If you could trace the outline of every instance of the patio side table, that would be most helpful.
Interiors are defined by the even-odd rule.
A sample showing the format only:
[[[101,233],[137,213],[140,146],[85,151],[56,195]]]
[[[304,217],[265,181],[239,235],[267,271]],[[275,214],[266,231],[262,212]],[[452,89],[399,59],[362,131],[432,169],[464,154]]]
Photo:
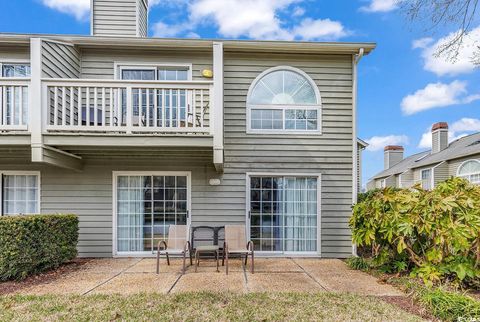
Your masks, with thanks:
[[[217,272],[219,272],[219,255],[220,249],[218,245],[210,245],[206,246],[199,246],[195,248],[195,272],[197,272],[197,268],[199,264],[201,254],[209,254],[214,253],[215,255]]]

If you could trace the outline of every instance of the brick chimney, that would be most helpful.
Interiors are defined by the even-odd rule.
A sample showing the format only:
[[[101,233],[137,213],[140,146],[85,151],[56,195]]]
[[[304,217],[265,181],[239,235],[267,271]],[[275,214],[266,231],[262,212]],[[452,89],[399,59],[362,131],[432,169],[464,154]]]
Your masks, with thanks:
[[[148,0],[92,0],[91,17],[91,35],[96,36],[131,37],[147,37],[148,31]]]
[[[401,146],[389,145],[384,148],[384,169],[386,170],[392,167],[397,164],[403,160],[404,152],[404,148]]]
[[[448,146],[448,123],[444,122],[440,122],[435,124],[432,126],[432,154],[438,153],[439,152],[447,148]]]

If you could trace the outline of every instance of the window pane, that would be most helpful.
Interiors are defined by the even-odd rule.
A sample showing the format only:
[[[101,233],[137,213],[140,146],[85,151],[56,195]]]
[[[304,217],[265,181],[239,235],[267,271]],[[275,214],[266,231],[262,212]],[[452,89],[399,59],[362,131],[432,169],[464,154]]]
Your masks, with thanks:
[[[26,64],[3,64],[2,67],[2,77],[30,77],[30,65]]]
[[[314,89],[309,80],[299,73],[288,70],[278,70],[267,74],[257,82],[249,99],[249,104],[268,104],[291,105],[299,104],[310,105],[318,104]]]
[[[39,213],[38,198],[38,178],[34,175],[3,175],[3,215],[30,214]]]
[[[317,250],[317,179],[306,177],[251,177],[250,204],[251,222],[251,237],[255,245],[255,249],[262,251],[289,251],[308,252]]]

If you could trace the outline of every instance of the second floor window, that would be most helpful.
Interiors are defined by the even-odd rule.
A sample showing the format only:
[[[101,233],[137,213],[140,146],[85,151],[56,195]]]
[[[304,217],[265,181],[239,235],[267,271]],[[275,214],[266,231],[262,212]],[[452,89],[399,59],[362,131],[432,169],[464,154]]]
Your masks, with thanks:
[[[320,94],[316,85],[303,71],[290,67],[277,67],[266,71],[256,78],[250,89],[247,100],[247,104],[248,132],[261,133],[298,133],[303,134],[321,132],[321,109]]]
[[[190,74],[190,68],[187,66],[177,66],[179,67],[171,66],[166,67],[162,66],[155,67],[155,66],[150,67],[138,66],[130,66],[128,67],[120,67],[120,73],[121,79],[126,80],[147,80],[170,81],[187,81],[191,79]]]
[[[1,68],[1,76],[4,77],[30,77],[30,65],[28,64],[16,64],[2,63],[0,64]]]

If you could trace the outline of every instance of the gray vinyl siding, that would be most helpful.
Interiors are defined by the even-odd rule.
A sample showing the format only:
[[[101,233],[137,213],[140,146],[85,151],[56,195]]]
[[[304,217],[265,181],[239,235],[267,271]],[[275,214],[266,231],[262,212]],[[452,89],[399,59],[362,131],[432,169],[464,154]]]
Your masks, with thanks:
[[[79,78],[80,74],[80,51],[74,46],[46,41],[42,41],[42,77],[49,78]]]
[[[438,184],[448,179],[449,177],[449,166],[447,162],[444,162],[435,167],[433,172],[434,178],[434,185],[437,186],[437,184]]]
[[[192,80],[212,80],[202,77],[202,70],[207,69],[212,69],[213,63],[211,51],[180,52],[169,50],[141,50],[100,50],[86,49],[82,51],[82,61],[81,78],[92,79],[114,79],[115,70],[114,68],[115,62],[120,63],[126,63],[131,66],[137,63],[160,64],[192,64]]]
[[[233,218],[227,215],[230,201],[235,199],[235,195],[239,193],[235,188],[226,190],[233,184],[225,180],[221,186],[209,186],[208,180],[217,176],[213,164],[211,151],[207,152],[193,152],[183,157],[174,158],[130,157],[107,157],[88,160],[82,173],[52,167],[33,165],[29,162],[29,150],[22,154],[18,152],[9,159],[1,160],[0,170],[40,171],[41,213],[71,213],[79,216],[79,238],[78,249],[80,257],[112,257],[113,194],[113,171],[191,171],[192,177],[191,197],[192,205],[191,211],[192,225],[224,225],[229,222],[238,222]]]
[[[414,175],[413,171],[409,170],[398,176],[401,177],[402,188],[409,188],[413,186],[414,184]]]
[[[138,0],[95,0],[93,3],[93,35],[98,36],[137,36],[137,8]]]
[[[139,36],[142,37],[147,37],[148,35],[148,9],[145,5],[144,1],[142,0],[137,0],[138,2],[138,15],[139,13],[138,19],[139,27],[138,25],[139,31]]]
[[[230,218],[244,224],[246,211],[245,181],[247,172],[296,173],[322,173],[321,191],[321,240],[323,257],[349,257],[352,252],[351,232],[348,226],[348,220],[351,214],[352,190],[356,181],[352,176],[353,149],[352,142],[352,57],[348,55],[299,55],[245,54],[226,52],[224,57],[225,133],[225,172],[223,178],[232,185],[227,189],[234,189],[238,192],[232,197],[227,209]],[[280,65],[293,66],[306,72],[318,85],[322,98],[322,135],[288,135],[246,134],[246,99],[249,86],[258,75],[265,70]]]
[[[448,163],[448,171],[449,177],[456,176],[457,176],[458,170],[461,165],[466,161],[471,160],[479,160],[480,162],[480,153],[466,157],[452,160],[451,159]]]
[[[396,187],[396,178],[395,176],[391,176],[385,179],[386,180],[385,187]]]
[[[357,177],[357,193],[360,193],[362,190],[362,167],[362,152],[361,148],[357,146],[357,171],[356,169]]]
[[[22,60],[29,61],[30,59],[30,50],[28,46],[21,46],[3,45],[4,44],[0,45],[0,63],[12,62],[13,61]]]

